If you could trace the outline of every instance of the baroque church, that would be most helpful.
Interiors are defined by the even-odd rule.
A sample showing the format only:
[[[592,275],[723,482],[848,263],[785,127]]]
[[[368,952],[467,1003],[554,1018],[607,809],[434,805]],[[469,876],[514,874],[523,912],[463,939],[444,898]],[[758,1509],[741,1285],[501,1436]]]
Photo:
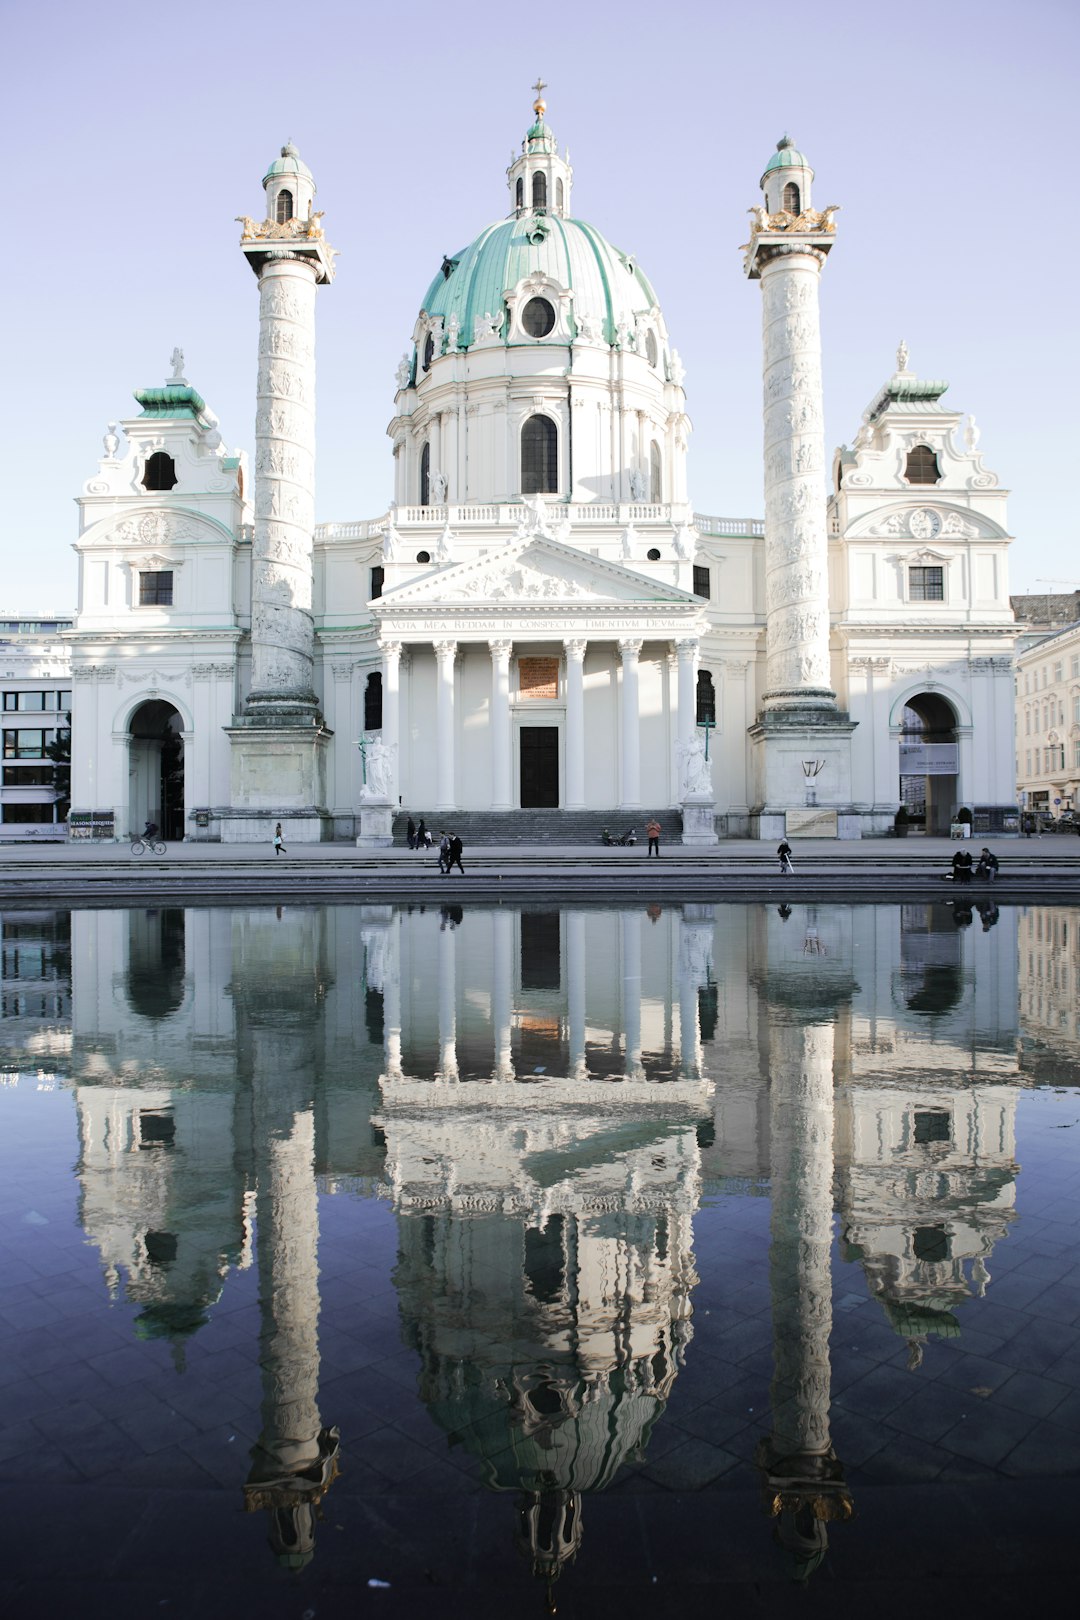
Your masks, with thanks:
[[[292,840],[388,844],[408,813],[442,819],[482,811],[583,832],[665,811],[692,845],[729,837],[871,837],[892,829],[898,812],[939,833],[965,805],[988,832],[1014,816],[1013,619],[1008,593],[1006,493],[978,450],[978,428],[942,402],[948,384],[915,375],[901,344],[894,373],[875,389],[852,443],[825,459],[818,283],[837,238],[835,208],[815,209],[810,162],[786,136],[766,162],[744,252],[745,279],[759,282],[763,323],[764,522],[696,513],[688,487],[689,423],[684,370],[646,270],[573,212],[573,171],[550,131],[538,85],[533,121],[507,174],[507,211],[435,270],[398,368],[392,421],[392,499],[383,514],[354,522],[314,524],[315,308],[336,275],[311,172],[290,143],[265,173],[262,218],[242,216],[241,250],[257,278],[259,318],[255,456],[228,453],[216,416],[186,377],[179,349],[165,384],[136,391],[139,413],[109,427],[100,464],[80,495],[78,612],[68,640],[72,681],[72,837],[120,837],[154,819],[168,838],[266,840],[279,820]]]

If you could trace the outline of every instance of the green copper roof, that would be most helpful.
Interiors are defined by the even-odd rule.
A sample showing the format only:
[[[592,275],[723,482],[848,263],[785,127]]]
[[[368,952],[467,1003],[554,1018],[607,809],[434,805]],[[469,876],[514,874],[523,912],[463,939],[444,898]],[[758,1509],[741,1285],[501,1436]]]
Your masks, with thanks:
[[[143,409],[143,416],[163,418],[196,418],[206,410],[205,401],[191,386],[166,385],[158,388],[136,390],[134,396]]]
[[[540,273],[573,293],[575,312],[588,314],[601,325],[606,342],[615,343],[618,322],[625,317],[632,328],[634,315],[646,313],[659,302],[649,281],[630,256],[619,252],[588,223],[551,214],[533,215],[528,213],[491,224],[473,242],[445,261],[453,267],[447,277],[440,268],[429,287],[422,306],[429,316],[442,316],[445,323],[454,312],[459,318],[459,347],[466,348],[472,344],[475,320],[489,312],[494,317],[504,308],[504,294],[526,277]]]
[[[785,135],[777,145],[777,149],[767,164],[762,176],[762,183],[768,174],[777,170],[792,167],[799,167],[809,170],[812,176],[814,171],[805,155],[795,147],[791,138]]]
[[[262,180],[264,185],[271,179],[286,176],[300,176],[314,183],[311,171],[301,158],[298,151],[292,143],[288,142],[282,147],[280,157],[272,162]]]

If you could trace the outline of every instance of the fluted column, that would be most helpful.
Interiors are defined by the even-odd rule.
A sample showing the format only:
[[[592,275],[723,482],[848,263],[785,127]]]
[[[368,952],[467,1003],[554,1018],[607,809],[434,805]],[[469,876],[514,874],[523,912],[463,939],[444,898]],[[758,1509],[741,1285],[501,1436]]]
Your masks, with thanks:
[[[491,708],[491,734],[492,810],[507,810],[512,808],[511,746],[511,726],[509,692],[509,668],[512,646],[511,641],[490,641],[489,645],[492,669]]]
[[[640,782],[639,656],[642,644],[641,640],[620,640],[619,647],[622,663],[621,739],[622,743],[620,807],[631,810],[641,808]]]
[[[386,1074],[391,1079],[400,1078],[402,1073],[402,1025],[400,977],[401,969],[401,932],[402,914],[395,910],[388,937],[386,967],[383,989],[384,1003],[384,1039]]]
[[[696,671],[700,645],[699,638],[681,639],[676,644],[678,663],[678,687],[677,739],[680,745],[689,744],[696,721]]]
[[[434,643],[437,663],[436,739],[436,811],[450,811],[456,809],[455,786],[455,732],[454,675],[457,644],[454,640]]]
[[[566,732],[565,745],[566,767],[566,787],[565,808],[582,810],[585,806],[585,742],[583,665],[587,644],[586,640],[569,640],[564,643],[566,662]]]

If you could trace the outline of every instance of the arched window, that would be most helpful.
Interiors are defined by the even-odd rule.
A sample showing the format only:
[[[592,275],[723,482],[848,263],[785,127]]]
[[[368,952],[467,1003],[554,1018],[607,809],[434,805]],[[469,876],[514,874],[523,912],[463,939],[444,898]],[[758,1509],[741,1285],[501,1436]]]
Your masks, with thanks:
[[[420,467],[419,500],[421,506],[430,506],[430,445],[426,442],[421,452]]]
[[[564,209],[564,184],[562,178],[557,178],[556,183],[556,208],[561,215]]]
[[[793,182],[788,182],[783,189],[782,205],[784,210],[797,215],[801,212],[800,192],[798,185]]]
[[[524,207],[524,182],[522,177],[517,178],[515,190],[515,207],[520,210]]]
[[[658,348],[655,333],[650,326],[646,333],[646,356],[649,366],[655,368],[658,362]]]
[[[294,217],[294,201],[292,193],[287,189],[283,189],[278,193],[276,205],[276,221],[280,224],[285,223]]]
[[[696,723],[700,725],[706,722],[715,724],[716,716],[716,698],[712,675],[708,670],[699,670],[697,675],[696,698]]]
[[[916,445],[908,452],[905,468],[905,477],[909,484],[927,485],[939,483],[941,475],[936,454],[931,448],[925,445]]]
[[[172,489],[178,482],[173,458],[162,450],[154,453],[148,458],[144,468],[143,487],[149,491],[167,491]]]
[[[659,503],[663,500],[662,485],[662,464],[660,447],[657,442],[653,440],[650,450],[650,502]]]
[[[432,363],[434,356],[434,337],[430,331],[426,338],[423,351],[422,368],[424,372],[428,371]]]
[[[538,172],[533,175],[532,184],[532,207],[536,210],[547,209],[547,177],[542,173]]]
[[[375,672],[368,675],[364,695],[364,730],[381,730],[383,723],[383,690],[381,673]]]
[[[521,489],[523,494],[554,493],[558,491],[558,432],[555,422],[547,416],[535,415],[526,420],[522,430],[521,441]]]

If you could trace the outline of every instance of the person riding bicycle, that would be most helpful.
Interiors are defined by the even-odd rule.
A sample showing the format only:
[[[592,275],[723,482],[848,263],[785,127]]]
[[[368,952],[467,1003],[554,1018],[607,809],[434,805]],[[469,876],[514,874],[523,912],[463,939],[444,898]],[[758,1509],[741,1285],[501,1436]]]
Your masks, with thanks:
[[[146,822],[142,836],[144,841],[152,841],[157,836],[159,829],[157,823],[149,819]]]

